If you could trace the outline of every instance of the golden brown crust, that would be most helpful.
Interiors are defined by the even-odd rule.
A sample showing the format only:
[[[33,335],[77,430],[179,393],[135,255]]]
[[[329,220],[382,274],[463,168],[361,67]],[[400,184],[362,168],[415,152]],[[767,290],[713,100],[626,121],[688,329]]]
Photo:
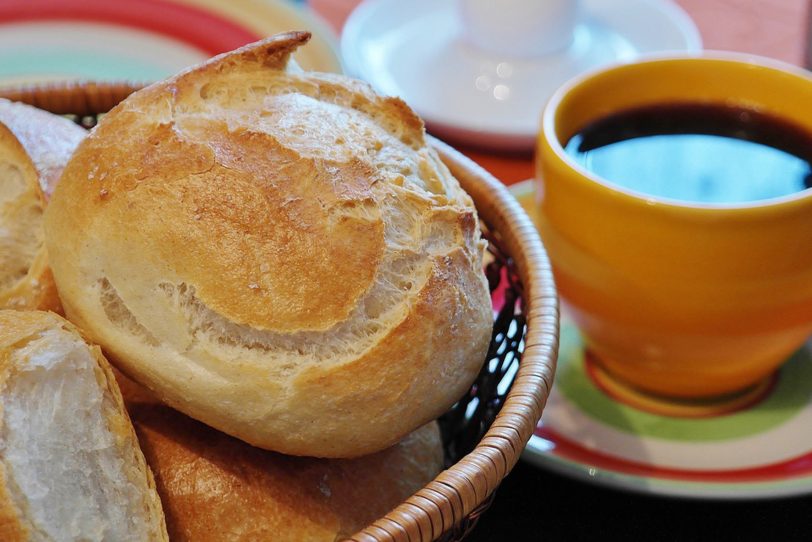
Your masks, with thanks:
[[[125,407],[113,370],[97,346],[87,345],[96,362],[96,376],[100,387],[112,404],[104,413],[108,428],[115,437],[118,451],[131,453],[123,463],[131,468],[126,474],[138,485],[145,482],[148,489],[142,497],[150,522],[159,525],[149,540],[168,540],[161,504],[155,489],[155,483],[151,472],[140,450],[135,432]],[[84,340],[82,333],[74,325],[53,313],[38,311],[20,311],[0,310],[0,391],[5,387],[9,378],[18,368],[12,366],[12,353],[49,330],[61,330]],[[9,494],[3,459],[0,455],[0,540],[27,540],[27,532],[31,530],[25,512],[18,509],[13,503]]]
[[[48,268],[41,226],[42,215],[45,203],[44,197],[37,180],[38,176],[34,165],[26,151],[10,129],[0,122],[0,162],[4,168],[0,175],[7,176],[3,181],[4,194],[0,195],[0,223],[2,227],[0,245],[0,285],[0,308],[28,309],[39,308],[59,309],[59,305],[52,277]],[[21,276],[16,273],[24,272]]]
[[[11,542],[25,542],[29,540],[29,535],[30,531],[25,524],[21,521],[20,512],[13,504],[10,495],[6,489],[5,468],[0,464],[0,540]]]
[[[428,423],[450,408],[465,392],[479,371],[479,366],[469,363],[468,357],[487,349],[490,336],[482,333],[482,328],[466,324],[490,320],[490,308],[469,296],[480,277],[461,261],[465,256],[458,250],[434,262],[435,271],[423,289],[409,314],[390,334],[350,365],[330,368],[313,367],[303,372],[295,382],[299,395],[289,406],[302,418],[321,420],[325,436],[333,432],[327,430],[331,423],[342,423],[341,417],[323,417],[322,412],[341,412],[347,409],[359,409],[366,413],[365,430],[355,434],[353,444],[360,454],[373,452],[380,447],[379,435],[386,432],[383,423],[394,436],[410,431],[414,405],[408,398],[417,396],[419,390],[431,389],[434,382],[446,382],[446,401],[434,401],[433,408],[425,410],[419,424]],[[318,430],[311,435],[299,430],[309,437],[306,444],[289,452],[303,455],[311,442],[319,439]],[[470,345],[452,354],[443,346],[450,343]],[[346,390],[355,388],[369,390],[362,398],[348,394]],[[404,379],[398,363],[411,367],[411,379]],[[330,450],[332,443],[326,437],[319,445],[321,449]],[[447,352],[444,363],[436,363],[437,352]],[[308,399],[315,395],[323,398],[318,404]],[[397,363],[381,365],[382,360],[397,360]],[[448,326],[449,312],[453,313],[453,323]],[[398,441],[396,436],[386,446]],[[420,337],[419,343],[413,337]]]
[[[0,292],[0,309],[32,310],[34,309],[62,313],[62,307],[49,264],[44,244],[38,253],[25,278],[19,281],[11,288]]]
[[[218,57],[132,95],[104,118],[74,154],[46,214],[46,236],[57,282],[70,317],[100,343],[122,369],[177,409],[252,444],[285,453],[329,457],[351,457],[383,449],[449,407],[473,381],[484,359],[491,330],[490,300],[482,271],[482,248],[474,205],[425,141],[422,122],[400,99],[377,96],[367,84],[334,74],[307,74],[284,68],[293,49],[308,39],[306,33],[287,33]]]
[[[86,131],[70,120],[25,104],[0,99],[0,120],[17,138],[30,157],[38,173],[40,186],[46,198],[50,197],[65,165],[78,145],[86,135]]]
[[[351,460],[329,460],[286,456],[257,449],[195,421],[161,404],[140,386],[119,375],[122,390],[147,460],[154,471],[166,515],[170,538],[174,541],[251,541],[255,540],[333,542],[340,535],[350,535],[388,512],[431,480],[442,469],[442,451],[437,424],[432,422],[393,447],[373,455]]]
[[[68,120],[29,106],[0,99],[0,145],[4,162],[19,170],[28,189],[13,202],[0,203],[0,221],[13,222],[4,228],[6,236],[10,230],[13,238],[0,241],[1,248],[6,251],[5,258],[0,254],[0,266],[27,267],[26,275],[12,284],[0,288],[0,308],[35,309],[61,312],[61,305],[46,254],[40,222],[26,224],[35,231],[15,227],[14,221],[22,219],[19,215],[25,207],[35,205],[41,215],[46,200],[73,151],[85,135],[84,130]],[[12,251],[19,257],[30,251],[21,249],[22,244],[37,243],[39,247],[32,261],[13,261]],[[6,243],[11,243],[11,250]],[[0,269],[1,276],[5,269]]]

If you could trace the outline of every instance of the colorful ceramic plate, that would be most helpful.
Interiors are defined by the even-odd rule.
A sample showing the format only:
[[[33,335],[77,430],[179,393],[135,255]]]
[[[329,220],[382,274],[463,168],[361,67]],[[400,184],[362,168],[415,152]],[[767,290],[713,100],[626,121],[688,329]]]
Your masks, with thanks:
[[[275,33],[288,30],[309,30],[314,34],[311,43],[296,54],[297,61],[309,70],[342,72],[334,34],[326,25],[308,12],[281,0],[10,0],[0,3],[0,84],[81,78],[90,79],[125,79],[147,81],[163,78],[199,61]]]
[[[700,498],[738,499],[769,498],[812,493],[812,342],[795,354],[753,400],[730,412],[719,414],[709,407],[704,413],[700,404],[690,417],[667,416],[654,413],[656,409],[632,407],[628,400],[601,385],[589,360],[577,329],[565,314],[562,319],[561,346],[555,383],[541,423],[528,444],[523,457],[536,465],[593,483],[645,493]],[[524,182],[510,188],[532,216],[534,195],[533,185]]]

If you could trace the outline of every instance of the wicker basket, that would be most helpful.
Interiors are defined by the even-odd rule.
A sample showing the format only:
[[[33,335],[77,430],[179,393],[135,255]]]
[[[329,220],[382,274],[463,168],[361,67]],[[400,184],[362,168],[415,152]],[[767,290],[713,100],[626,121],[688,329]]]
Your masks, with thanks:
[[[483,232],[489,240],[492,257],[486,271],[497,309],[488,359],[471,390],[440,421],[446,453],[447,470],[388,514],[352,537],[357,542],[389,541],[408,542],[461,540],[475,525],[479,517],[489,504],[499,483],[513,468],[540,418],[552,384],[558,347],[558,302],[549,263],[534,226],[502,184],[476,164],[442,142],[431,139],[432,144],[466,191],[473,197],[483,222]],[[100,115],[140,87],[129,83],[62,83],[0,90],[0,96],[27,103],[55,113],[69,115],[85,127],[92,127]]]

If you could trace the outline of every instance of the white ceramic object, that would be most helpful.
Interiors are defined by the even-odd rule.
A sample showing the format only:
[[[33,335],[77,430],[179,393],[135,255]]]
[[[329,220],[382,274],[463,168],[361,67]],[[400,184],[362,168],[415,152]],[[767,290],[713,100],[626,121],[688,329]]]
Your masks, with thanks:
[[[423,117],[435,135],[458,142],[491,148],[528,151],[533,149],[541,111],[549,95],[567,79],[586,70],[617,61],[631,60],[638,54],[659,51],[697,51],[701,49],[701,40],[696,27],[684,11],[669,0],[550,0],[550,10],[522,12],[534,24],[526,25],[507,16],[500,19],[492,9],[508,11],[505,3],[485,0],[365,0],[351,14],[342,33],[341,49],[348,72],[368,81],[381,92],[402,97]],[[532,39],[533,27],[538,37],[550,32],[549,21],[555,14],[563,18],[556,34],[547,39]],[[489,17],[498,23],[493,26],[513,25],[507,34],[503,30],[477,31]],[[547,4],[539,1],[504,0],[509,4]],[[566,19],[577,16],[574,28]]]
[[[575,29],[579,15],[580,0],[499,0],[457,0],[458,10],[462,25],[462,36],[465,41],[487,52],[525,58],[530,58],[562,51],[572,44]]]

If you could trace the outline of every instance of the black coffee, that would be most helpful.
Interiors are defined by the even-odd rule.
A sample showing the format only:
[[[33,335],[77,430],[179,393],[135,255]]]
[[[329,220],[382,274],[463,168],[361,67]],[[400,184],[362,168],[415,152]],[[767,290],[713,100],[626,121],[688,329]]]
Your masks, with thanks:
[[[719,203],[736,203],[763,200],[791,194],[812,187],[812,133],[788,120],[754,110],[717,104],[686,103],[641,107],[609,116],[588,125],[566,143],[566,151],[582,166],[608,181],[643,194],[690,202]]]

